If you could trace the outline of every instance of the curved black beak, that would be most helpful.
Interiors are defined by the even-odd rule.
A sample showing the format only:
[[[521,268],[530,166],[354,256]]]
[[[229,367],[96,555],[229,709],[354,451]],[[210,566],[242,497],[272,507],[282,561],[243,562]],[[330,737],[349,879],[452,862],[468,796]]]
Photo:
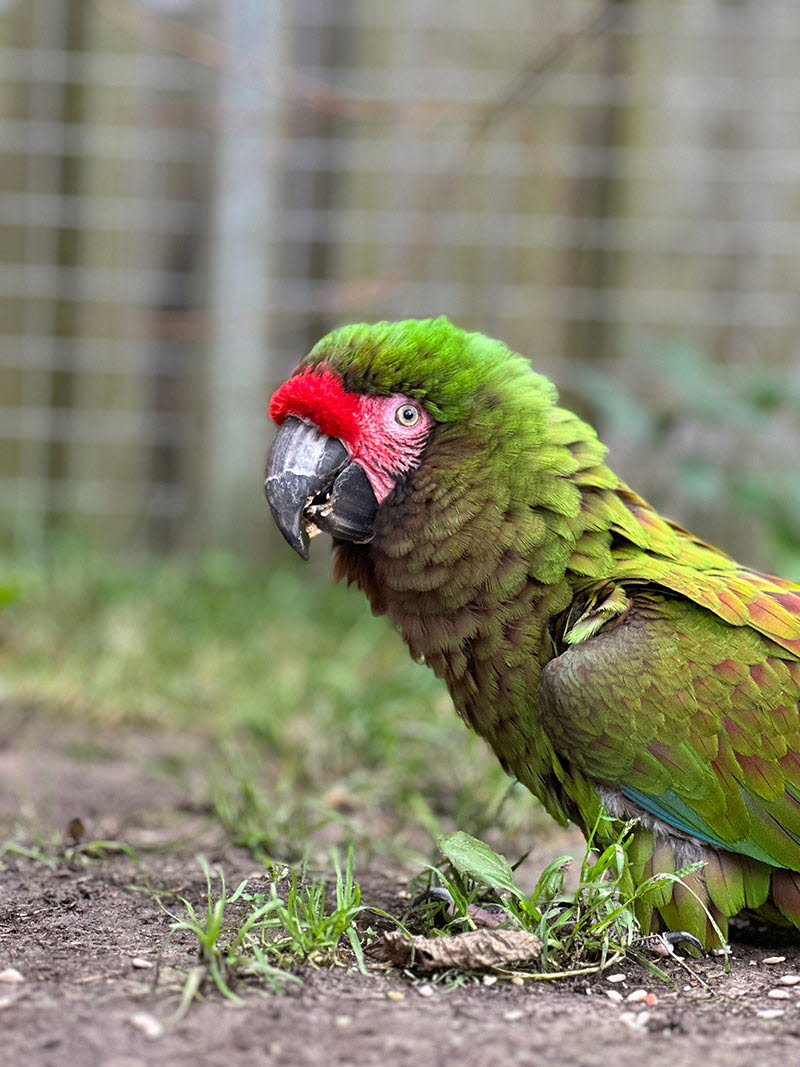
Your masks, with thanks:
[[[288,544],[304,559],[308,559],[309,536],[321,529],[341,539],[356,542],[369,541],[373,534],[373,523],[378,504],[366,475],[358,464],[350,461],[347,451],[341,441],[323,434],[317,427],[293,416],[286,418],[274,440],[267,462],[265,482],[266,497],[275,522]]]

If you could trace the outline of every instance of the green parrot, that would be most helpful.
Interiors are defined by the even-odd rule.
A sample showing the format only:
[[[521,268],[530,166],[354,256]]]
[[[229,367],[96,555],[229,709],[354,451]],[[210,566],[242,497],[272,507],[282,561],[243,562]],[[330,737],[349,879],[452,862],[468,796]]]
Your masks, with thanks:
[[[800,586],[744,567],[656,512],[605,465],[606,450],[590,426],[558,405],[555,387],[503,344],[440,319],[343,326],[321,340],[273,395],[269,414],[280,427],[269,455],[264,489],[275,521],[290,545],[307,559],[309,537],[323,530],[333,536],[336,575],[362,588],[375,613],[385,613],[400,631],[412,654],[445,680],[459,715],[488,742],[502,764],[562,823],[572,819],[586,834],[605,813],[612,827],[636,818],[629,854],[636,882],[701,861],[705,865],[678,883],[666,879],[636,905],[643,932],[686,930],[708,947],[719,943],[709,913],[726,937],[729,918],[743,909],[800,928]]]

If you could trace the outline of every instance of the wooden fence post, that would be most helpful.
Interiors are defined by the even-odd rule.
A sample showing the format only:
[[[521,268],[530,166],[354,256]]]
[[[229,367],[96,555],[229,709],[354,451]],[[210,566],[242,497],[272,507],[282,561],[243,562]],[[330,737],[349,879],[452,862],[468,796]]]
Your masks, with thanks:
[[[220,77],[218,100],[218,135],[210,241],[209,294],[211,328],[206,379],[206,438],[200,473],[203,498],[201,542],[243,547],[255,540],[256,507],[260,497],[260,472],[267,435],[264,407],[266,387],[271,377],[269,336],[270,306],[275,303],[274,218],[277,208],[277,160],[281,138],[277,83],[282,23],[280,0],[230,0],[221,7],[221,42],[232,56],[241,56],[251,75],[257,65],[262,77],[254,80],[233,70]]]

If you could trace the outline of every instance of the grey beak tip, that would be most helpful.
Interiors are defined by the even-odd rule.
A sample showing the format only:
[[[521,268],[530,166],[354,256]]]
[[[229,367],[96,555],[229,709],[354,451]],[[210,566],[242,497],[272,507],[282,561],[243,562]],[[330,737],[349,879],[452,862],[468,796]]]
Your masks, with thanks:
[[[274,520],[284,539],[291,548],[305,560],[309,559],[309,540],[302,528],[302,517],[298,502],[294,500],[296,478],[288,475],[285,482],[270,475],[264,482],[265,494]]]
[[[309,551],[309,538],[301,532],[289,531],[285,530],[279,526],[282,534],[288,545],[302,558],[307,562],[310,558]]]

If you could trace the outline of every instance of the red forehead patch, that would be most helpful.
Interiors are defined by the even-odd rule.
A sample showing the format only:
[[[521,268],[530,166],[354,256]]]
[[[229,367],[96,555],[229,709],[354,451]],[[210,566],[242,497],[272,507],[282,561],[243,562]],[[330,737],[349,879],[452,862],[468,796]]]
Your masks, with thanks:
[[[359,438],[361,397],[345,390],[338,375],[328,369],[318,371],[312,368],[290,378],[280,386],[272,396],[269,406],[269,416],[280,426],[287,416],[296,416],[312,422],[326,435],[337,438],[352,445]]]

